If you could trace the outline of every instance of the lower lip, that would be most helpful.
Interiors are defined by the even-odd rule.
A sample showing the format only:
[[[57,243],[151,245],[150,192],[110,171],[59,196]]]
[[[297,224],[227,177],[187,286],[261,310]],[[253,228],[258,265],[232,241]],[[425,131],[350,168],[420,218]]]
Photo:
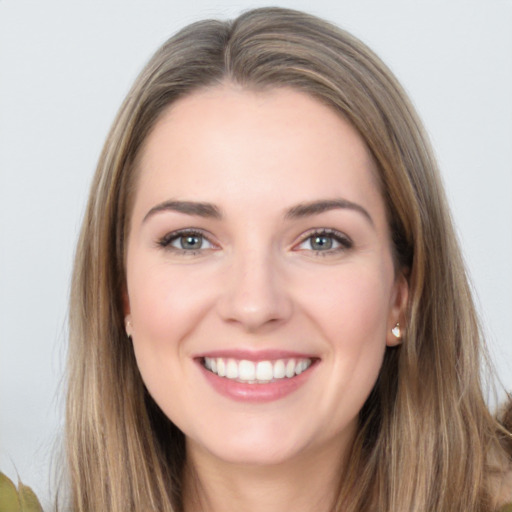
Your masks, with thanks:
[[[198,364],[203,374],[208,382],[218,393],[235,401],[258,403],[276,401],[289,395],[306,383],[316,366],[316,360],[309,368],[302,373],[291,378],[286,378],[280,379],[266,383],[256,384],[251,384],[245,383],[219,376],[208,370],[199,361]]]

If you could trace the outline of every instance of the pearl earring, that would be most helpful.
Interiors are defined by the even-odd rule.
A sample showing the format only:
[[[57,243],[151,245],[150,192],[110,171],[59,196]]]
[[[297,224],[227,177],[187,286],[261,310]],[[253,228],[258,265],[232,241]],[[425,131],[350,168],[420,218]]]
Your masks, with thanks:
[[[401,339],[402,335],[399,323],[397,321],[397,324],[393,327],[391,331],[395,338],[400,339]]]
[[[126,320],[125,323],[125,328],[126,334],[129,339],[131,339],[132,325],[130,320]]]

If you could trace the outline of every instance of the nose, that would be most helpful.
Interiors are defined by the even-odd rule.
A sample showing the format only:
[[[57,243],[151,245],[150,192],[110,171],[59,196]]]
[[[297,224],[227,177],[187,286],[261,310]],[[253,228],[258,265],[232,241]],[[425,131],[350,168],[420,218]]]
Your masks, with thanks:
[[[290,318],[293,309],[291,297],[283,275],[271,254],[259,254],[255,251],[248,250],[234,257],[229,267],[224,289],[218,302],[218,311],[223,320],[238,325],[248,332],[258,332],[274,328],[284,323]]]

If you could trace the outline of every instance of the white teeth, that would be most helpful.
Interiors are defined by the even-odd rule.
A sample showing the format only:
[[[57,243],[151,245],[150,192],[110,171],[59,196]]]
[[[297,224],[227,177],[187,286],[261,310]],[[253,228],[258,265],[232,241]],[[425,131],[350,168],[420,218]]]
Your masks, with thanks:
[[[267,383],[273,380],[277,380],[285,378],[292,378],[297,375],[299,375],[311,366],[312,360],[308,358],[300,359],[280,359],[272,361],[268,360],[260,361],[256,363],[248,360],[241,360],[205,357],[203,363],[205,368],[221,377],[248,383]]]
[[[273,368],[273,378],[276,379],[280,379],[284,378],[286,373],[285,370],[285,364],[283,360],[279,360],[274,363]]]
[[[241,360],[238,365],[239,379],[243,381],[252,381],[256,379],[256,367],[254,362],[246,360]]]
[[[238,377],[239,372],[238,370],[238,366],[235,360],[231,359],[229,359],[227,363],[226,370],[226,377],[230,379],[237,379]]]
[[[287,362],[286,367],[286,377],[289,378],[293,377],[295,374],[295,360],[293,359],[291,359]]]
[[[226,375],[226,366],[224,360],[221,358],[217,358],[217,374],[222,377],[225,377]]]
[[[257,363],[256,370],[256,380],[264,381],[268,381],[272,380],[273,376],[273,364],[269,361],[261,361]]]
[[[295,373],[298,375],[307,369],[308,365],[305,361],[300,361],[297,365],[295,369]]]

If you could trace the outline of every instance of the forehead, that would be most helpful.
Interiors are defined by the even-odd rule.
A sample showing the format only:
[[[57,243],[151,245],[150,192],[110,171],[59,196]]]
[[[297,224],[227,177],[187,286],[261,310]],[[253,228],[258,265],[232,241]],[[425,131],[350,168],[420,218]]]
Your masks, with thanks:
[[[150,196],[154,202],[175,198],[224,203],[243,194],[247,202],[254,200],[262,205],[279,197],[286,202],[309,201],[338,194],[350,200],[382,203],[376,177],[377,170],[372,157],[360,135],[333,109],[305,93],[289,88],[278,88],[262,91],[248,90],[232,84],[224,84],[195,92],[176,102],[164,112],[145,142],[139,161],[139,180],[137,196]]]

